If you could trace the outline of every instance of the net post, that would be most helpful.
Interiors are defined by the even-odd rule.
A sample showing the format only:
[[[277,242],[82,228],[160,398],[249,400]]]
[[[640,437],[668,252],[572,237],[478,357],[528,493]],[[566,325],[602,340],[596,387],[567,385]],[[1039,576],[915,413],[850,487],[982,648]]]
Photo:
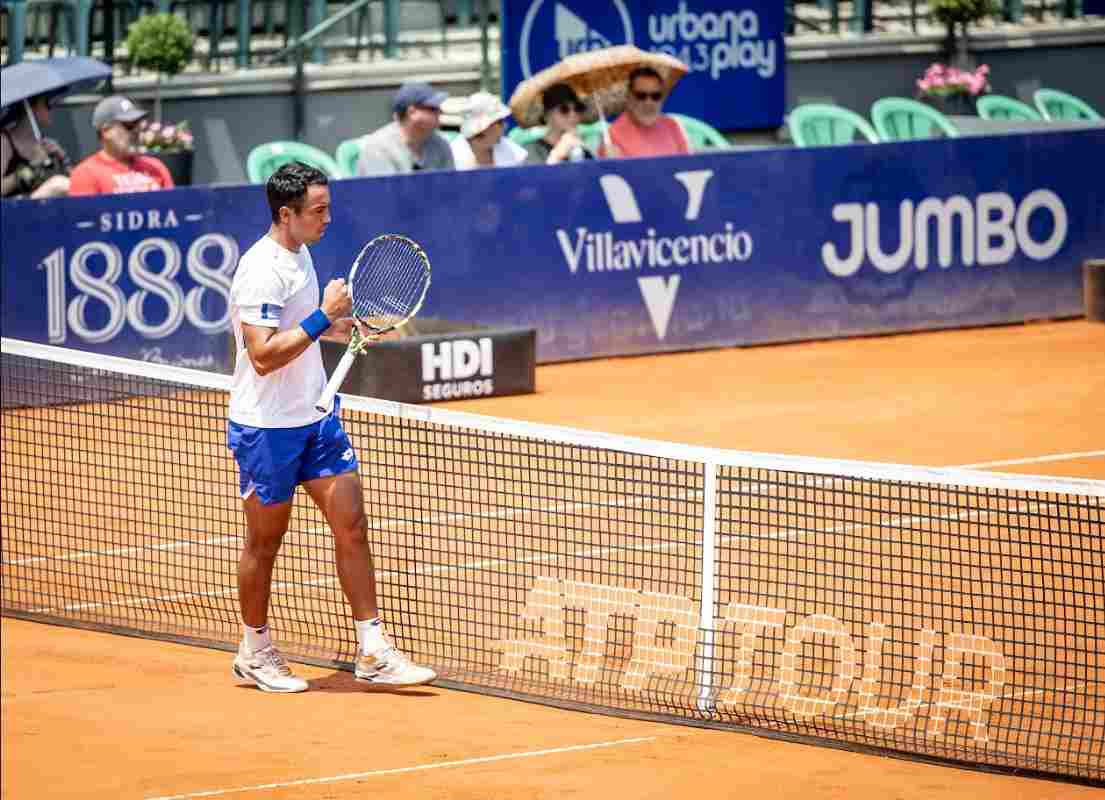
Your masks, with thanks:
[[[714,710],[713,665],[714,628],[716,616],[715,588],[717,485],[718,464],[705,460],[703,467],[702,567],[701,572],[701,605],[699,625],[701,633],[701,649],[697,667],[698,700],[697,707],[700,712],[712,714]]]

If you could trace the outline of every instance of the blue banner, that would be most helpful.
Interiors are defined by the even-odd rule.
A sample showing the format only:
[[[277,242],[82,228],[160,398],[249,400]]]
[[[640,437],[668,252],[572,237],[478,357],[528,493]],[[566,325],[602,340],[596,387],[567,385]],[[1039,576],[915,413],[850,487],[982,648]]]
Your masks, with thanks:
[[[1105,148],[1105,129],[811,149],[787,148],[683,157],[431,173],[333,182],[333,224],[312,251],[321,282],[344,275],[362,244],[382,231],[406,234],[423,244],[433,264],[433,282],[422,316],[468,323],[536,328],[539,362],[1073,316],[1082,313],[1081,263],[1105,252],[1105,187],[1085,172]],[[241,186],[95,198],[3,203],[3,335],[176,364],[226,369],[226,296],[238,256],[268,229],[269,216],[262,186]]]
[[[782,124],[785,99],[784,3],[773,0],[519,0],[504,0],[502,5],[501,58],[504,97],[509,97],[521,81],[575,53],[629,43],[643,50],[662,52],[677,57],[691,69],[666,102],[664,110],[694,116],[721,130],[774,128]]]

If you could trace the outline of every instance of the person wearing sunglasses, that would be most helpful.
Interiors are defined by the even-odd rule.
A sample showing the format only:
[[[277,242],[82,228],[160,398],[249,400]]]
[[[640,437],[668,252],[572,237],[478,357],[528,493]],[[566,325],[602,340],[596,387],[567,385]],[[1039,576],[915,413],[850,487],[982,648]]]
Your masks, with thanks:
[[[662,113],[662,107],[665,96],[665,85],[659,73],[650,67],[641,67],[631,72],[629,77],[626,109],[609,128],[610,143],[604,146],[603,155],[626,158],[687,154],[691,152],[687,138],[678,122],[673,118]]]
[[[578,161],[595,158],[594,154],[584,146],[577,132],[577,128],[587,108],[568,84],[560,83],[551,86],[542,94],[543,120],[546,126],[545,136],[526,145],[527,156],[526,164],[557,164],[566,161]]]
[[[124,96],[114,95],[101,100],[93,110],[92,123],[97,132],[101,149],[78,164],[71,173],[69,192],[71,196],[143,192],[174,188],[173,180],[166,166],[156,157],[140,153],[138,147],[139,124],[149,114]]]

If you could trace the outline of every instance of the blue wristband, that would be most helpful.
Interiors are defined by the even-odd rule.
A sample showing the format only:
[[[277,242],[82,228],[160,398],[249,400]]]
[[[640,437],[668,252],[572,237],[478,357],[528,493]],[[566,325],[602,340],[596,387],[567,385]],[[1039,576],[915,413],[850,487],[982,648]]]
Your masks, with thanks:
[[[332,324],[330,320],[323,311],[319,307],[299,324],[312,340],[316,341]]]

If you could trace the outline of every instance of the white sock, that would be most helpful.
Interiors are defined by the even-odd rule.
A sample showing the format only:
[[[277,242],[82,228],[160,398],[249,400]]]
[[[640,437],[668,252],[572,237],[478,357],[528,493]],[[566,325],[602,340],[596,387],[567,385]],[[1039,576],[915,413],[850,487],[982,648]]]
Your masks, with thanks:
[[[384,630],[381,617],[377,617],[367,620],[354,620],[359,647],[360,655],[370,655],[386,648],[389,644],[384,637]]]
[[[257,628],[252,627],[243,623],[244,636],[247,648],[252,652],[257,652],[266,648],[272,645],[269,628],[267,624]]]

